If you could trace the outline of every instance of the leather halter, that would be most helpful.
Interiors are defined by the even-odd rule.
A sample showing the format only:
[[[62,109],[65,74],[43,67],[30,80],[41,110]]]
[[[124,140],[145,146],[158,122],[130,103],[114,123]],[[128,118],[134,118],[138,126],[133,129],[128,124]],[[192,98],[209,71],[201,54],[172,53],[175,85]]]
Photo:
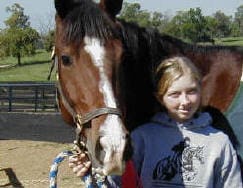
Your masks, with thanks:
[[[83,151],[87,151],[86,145],[85,147],[86,142],[82,136],[81,133],[84,127],[86,128],[90,128],[91,126],[91,121],[96,118],[103,115],[113,114],[116,115],[121,116],[122,114],[119,108],[105,107],[98,108],[92,111],[85,114],[77,114],[71,106],[63,93],[62,89],[58,75],[58,59],[56,55],[55,54],[55,58],[54,63],[56,68],[57,74],[57,88],[59,92],[60,96],[61,101],[62,99],[63,104],[67,110],[72,116],[75,124],[76,124],[76,138],[74,142],[78,146],[79,150]]]
[[[76,129],[76,138],[75,143],[81,151],[83,150],[87,150],[87,148],[85,146],[85,141],[84,141],[81,133],[84,127],[86,128],[90,128],[91,126],[91,121],[96,118],[102,115],[111,114],[112,114],[116,115],[121,116],[121,112],[118,108],[104,107],[102,108],[98,108],[94,110],[83,115],[79,114],[78,113],[75,117]]]

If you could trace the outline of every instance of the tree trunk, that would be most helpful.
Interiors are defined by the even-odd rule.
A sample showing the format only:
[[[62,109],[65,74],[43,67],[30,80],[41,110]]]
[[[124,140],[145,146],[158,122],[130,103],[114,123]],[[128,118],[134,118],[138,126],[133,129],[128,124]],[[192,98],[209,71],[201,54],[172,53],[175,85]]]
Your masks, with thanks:
[[[19,52],[17,55],[18,66],[21,66],[21,56]]]

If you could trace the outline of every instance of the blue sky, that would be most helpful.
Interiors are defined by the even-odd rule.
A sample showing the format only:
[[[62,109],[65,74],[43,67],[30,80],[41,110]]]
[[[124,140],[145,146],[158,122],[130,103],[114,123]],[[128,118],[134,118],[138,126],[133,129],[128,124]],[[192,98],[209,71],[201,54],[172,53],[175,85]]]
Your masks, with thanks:
[[[221,10],[223,12],[227,15],[233,15],[238,7],[243,4],[243,0],[168,0],[125,0],[132,3],[137,2],[141,5],[141,9],[151,11],[157,11],[163,13],[167,12],[172,15],[177,11],[184,10],[188,10],[189,8],[193,8],[200,7],[202,10],[204,15],[211,15],[217,11],[217,10]],[[9,15],[5,10],[7,6],[10,6],[16,3],[20,4],[25,10],[26,15],[30,16],[30,20],[33,28],[39,29],[40,24],[45,22],[49,20],[53,17],[55,11],[53,4],[54,0],[0,0],[0,28],[4,28],[4,21]]]

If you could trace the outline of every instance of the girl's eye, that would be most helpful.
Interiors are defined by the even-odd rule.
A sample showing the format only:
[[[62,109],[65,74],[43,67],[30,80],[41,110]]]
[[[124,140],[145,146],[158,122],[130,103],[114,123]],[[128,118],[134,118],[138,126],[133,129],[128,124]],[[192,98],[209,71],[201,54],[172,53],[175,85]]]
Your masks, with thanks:
[[[192,89],[188,91],[188,94],[192,94],[190,95],[195,94],[199,91],[196,89]]]
[[[168,96],[171,97],[175,98],[179,96],[181,94],[178,92],[172,92],[174,93],[169,93]]]

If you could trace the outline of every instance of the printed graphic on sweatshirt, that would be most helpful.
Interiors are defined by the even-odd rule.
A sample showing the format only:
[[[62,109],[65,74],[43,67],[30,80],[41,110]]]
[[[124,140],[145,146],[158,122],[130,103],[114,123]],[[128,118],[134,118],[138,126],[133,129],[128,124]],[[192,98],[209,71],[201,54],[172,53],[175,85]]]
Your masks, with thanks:
[[[199,165],[204,163],[203,151],[203,147],[198,146],[196,147],[191,147],[190,144],[190,139],[186,136],[183,141],[180,142],[171,149],[173,154],[162,159],[158,161],[158,162],[153,172],[153,178],[154,180],[171,181],[174,177],[179,175],[182,181],[193,181],[196,176],[200,167],[195,165],[195,161],[199,161]]]

